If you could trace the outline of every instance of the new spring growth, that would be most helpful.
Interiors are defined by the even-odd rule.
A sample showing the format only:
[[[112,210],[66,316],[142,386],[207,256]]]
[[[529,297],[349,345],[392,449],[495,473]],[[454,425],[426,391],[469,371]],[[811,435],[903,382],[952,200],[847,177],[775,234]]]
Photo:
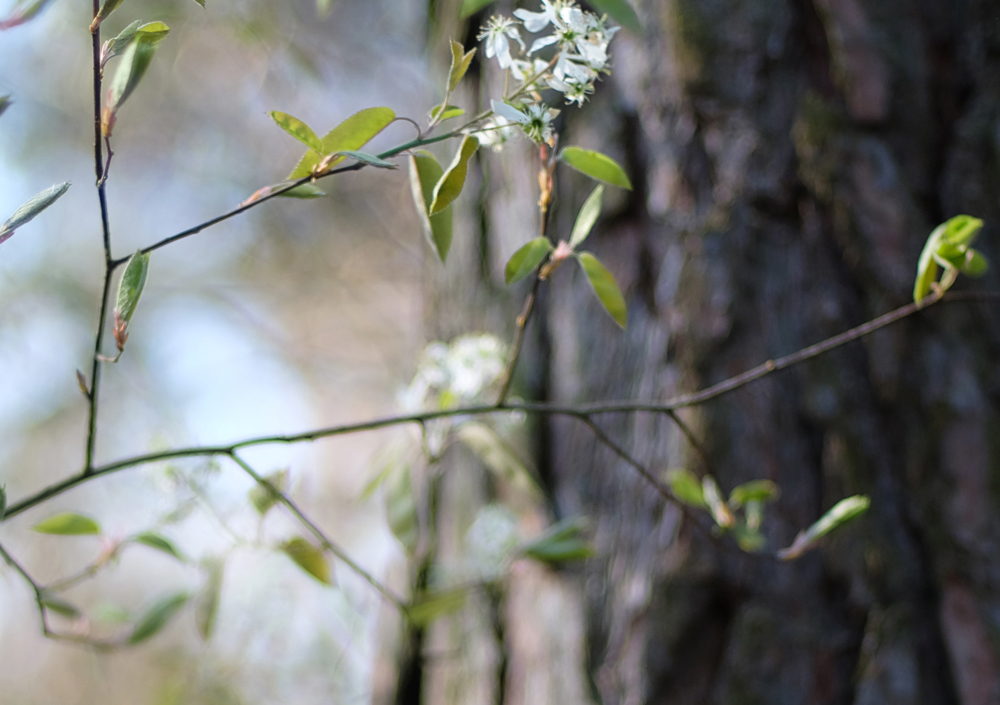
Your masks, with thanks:
[[[145,284],[150,258],[149,254],[138,251],[128,261],[119,286],[114,314],[114,324],[113,333],[120,356],[128,339],[128,325],[135,311]]]

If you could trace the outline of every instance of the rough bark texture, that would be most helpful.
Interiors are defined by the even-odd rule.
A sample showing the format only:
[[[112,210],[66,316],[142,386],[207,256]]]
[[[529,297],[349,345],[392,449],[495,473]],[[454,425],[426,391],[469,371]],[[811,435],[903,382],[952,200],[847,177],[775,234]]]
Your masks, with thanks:
[[[629,330],[621,335],[594,303],[583,280],[554,282],[544,319],[549,373],[543,392],[561,401],[619,398],[662,399],[710,384],[862,322],[909,300],[918,252],[933,224],[964,212],[988,221],[980,243],[995,264],[1000,208],[1000,17],[994,0],[660,0],[640,3],[644,35],[616,37],[614,73],[586,114],[571,122],[567,141],[606,151],[630,166],[637,186],[588,243],[627,291]],[[543,443],[544,466],[560,513],[591,516],[599,553],[585,567],[589,665],[595,690],[605,703],[844,704],[903,703],[981,705],[1000,702],[1000,522],[997,517],[1000,446],[997,430],[1000,328],[995,303],[936,307],[848,348],[763,380],[689,413],[724,490],[752,478],[772,478],[784,494],[764,525],[773,548],[785,544],[841,497],[863,492],[873,497],[869,517],[794,564],[743,557],[688,529],[642,480],[572,420],[552,420]],[[605,430],[651,468],[699,465],[667,418],[603,416]],[[579,205],[586,186],[571,179],[562,183],[563,205]],[[969,287],[997,288],[993,274]],[[575,210],[564,206],[559,224],[565,229]]]

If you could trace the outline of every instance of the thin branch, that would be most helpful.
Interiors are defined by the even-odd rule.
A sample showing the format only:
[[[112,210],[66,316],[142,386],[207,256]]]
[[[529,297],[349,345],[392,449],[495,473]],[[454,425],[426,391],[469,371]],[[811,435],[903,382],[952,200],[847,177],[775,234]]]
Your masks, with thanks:
[[[90,474],[72,476],[46,488],[8,507],[4,521],[94,478],[129,468],[170,459],[230,455],[239,449],[261,445],[309,442],[324,438],[444,418],[487,415],[502,412],[520,412],[546,415],[587,416],[611,413],[667,413],[680,408],[697,405],[725,394],[767,375],[859,338],[914,313],[917,309],[914,304],[909,304],[861,326],[788,356],[769,361],[747,372],[696,393],[682,395],[660,402],[641,402],[621,401],[563,405],[547,403],[506,401],[500,404],[467,406],[402,415],[394,415],[366,421],[317,429],[297,434],[263,436],[246,439],[227,446],[196,446],[130,457],[94,468]],[[946,295],[940,299],[942,303],[996,300],[1000,298],[1000,292],[962,292]]]
[[[516,320],[515,336],[511,351],[510,358],[502,379],[501,389],[498,398],[497,406],[502,405],[506,399],[513,380],[513,376],[523,342],[523,338],[526,326],[532,312],[533,308],[542,279],[536,274],[530,293],[526,299],[521,313]]]
[[[353,560],[339,545],[334,542],[313,522],[301,511],[294,501],[259,474],[234,451],[226,454],[260,485],[267,488],[320,541],[324,548],[332,553],[356,574],[367,582],[387,600],[400,610],[405,610],[405,602],[391,590]]]

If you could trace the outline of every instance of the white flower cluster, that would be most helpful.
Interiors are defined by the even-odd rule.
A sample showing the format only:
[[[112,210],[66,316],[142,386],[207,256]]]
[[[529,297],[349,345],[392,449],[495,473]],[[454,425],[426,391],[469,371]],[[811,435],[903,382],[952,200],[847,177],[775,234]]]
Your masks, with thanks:
[[[542,12],[515,10],[514,15],[522,22],[501,16],[493,16],[477,37],[486,40],[486,57],[496,57],[501,68],[510,70],[511,74],[522,83],[515,98],[549,87],[563,93],[567,102],[581,105],[594,90],[594,83],[600,74],[608,72],[608,45],[618,28],[605,27],[605,18],[583,10],[570,0],[542,0]],[[551,133],[550,121],[559,112],[522,97],[516,105],[498,101],[492,101],[493,112],[498,116],[477,135],[481,141],[494,147],[506,140],[505,128],[512,124],[519,125],[529,137],[538,142],[546,141]],[[537,38],[526,51],[518,26],[523,23],[524,29],[533,34],[548,30],[548,34]],[[554,45],[557,51],[550,59],[532,58],[538,51]],[[520,48],[520,58],[514,57],[510,40],[514,40]]]
[[[481,399],[485,393],[495,387],[505,368],[506,346],[493,335],[483,334],[460,336],[449,345],[439,342],[431,343],[423,353],[416,375],[408,387],[399,394],[402,407],[410,412],[426,409],[430,405],[447,408]]]

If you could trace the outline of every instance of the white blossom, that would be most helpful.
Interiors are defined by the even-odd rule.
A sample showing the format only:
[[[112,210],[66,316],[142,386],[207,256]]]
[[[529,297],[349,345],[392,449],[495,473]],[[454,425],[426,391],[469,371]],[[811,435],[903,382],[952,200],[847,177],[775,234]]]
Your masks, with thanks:
[[[486,54],[487,58],[497,57],[500,67],[505,69],[510,67],[513,60],[510,51],[509,37],[517,41],[523,51],[524,45],[515,21],[503,16],[493,16],[477,37],[478,40],[486,39]]]
[[[501,117],[518,124],[528,137],[534,141],[540,143],[548,140],[552,132],[551,119],[558,115],[559,111],[539,104],[525,104],[523,112],[506,103],[493,100],[491,104],[493,112]]]

